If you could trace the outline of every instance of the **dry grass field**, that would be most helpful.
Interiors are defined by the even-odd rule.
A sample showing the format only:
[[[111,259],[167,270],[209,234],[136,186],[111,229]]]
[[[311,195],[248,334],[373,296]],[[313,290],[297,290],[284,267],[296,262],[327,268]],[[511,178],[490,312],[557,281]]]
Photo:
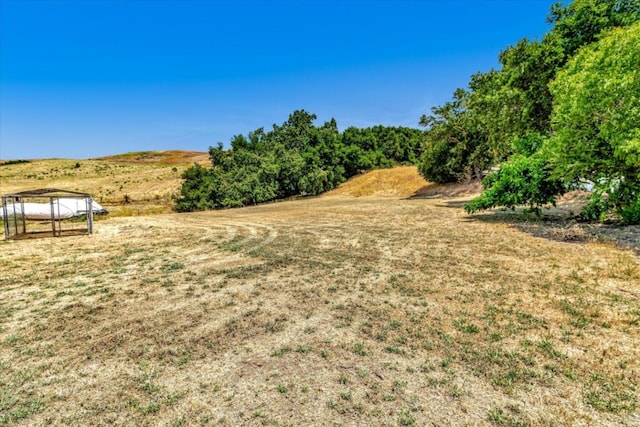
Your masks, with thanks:
[[[402,191],[379,190],[391,196],[352,197],[365,194],[366,178],[353,180],[339,191],[324,196],[233,210],[110,218],[97,222],[94,236],[0,242],[0,425],[275,425],[417,425],[573,426],[640,425],[640,249],[638,228],[584,227],[572,223],[536,220],[500,211],[468,217],[460,207],[469,196],[436,196],[438,192],[418,180]],[[424,197],[407,197],[406,191],[418,192]],[[615,243],[614,232],[627,237]]]
[[[210,164],[207,153],[184,151],[154,151],[129,153],[97,159],[84,160],[52,159],[34,160],[27,163],[0,165],[0,193],[4,194],[44,187],[58,188],[75,191],[88,192],[114,216],[128,216],[170,212],[172,203],[171,197],[180,188],[182,171],[195,163]]]

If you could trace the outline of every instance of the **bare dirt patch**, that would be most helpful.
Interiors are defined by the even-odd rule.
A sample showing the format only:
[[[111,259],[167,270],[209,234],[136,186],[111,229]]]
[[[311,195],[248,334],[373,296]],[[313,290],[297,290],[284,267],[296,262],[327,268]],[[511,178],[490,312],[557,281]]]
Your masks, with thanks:
[[[637,253],[602,242],[553,240],[526,232],[503,220],[489,221],[468,216],[459,208],[465,199],[427,199],[399,197],[349,197],[344,195],[285,202],[235,210],[108,219],[97,223],[95,236],[0,242],[0,424],[183,425],[639,425],[638,394],[640,375],[640,259]]]

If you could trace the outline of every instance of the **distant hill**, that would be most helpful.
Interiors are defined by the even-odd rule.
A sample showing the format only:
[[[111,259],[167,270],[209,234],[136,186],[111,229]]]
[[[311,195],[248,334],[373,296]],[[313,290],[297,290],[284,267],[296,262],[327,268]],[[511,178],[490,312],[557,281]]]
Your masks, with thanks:
[[[0,166],[0,186],[2,194],[38,188],[49,187],[88,192],[114,215],[136,215],[167,212],[171,211],[172,197],[181,185],[181,173],[195,163],[205,165],[209,164],[207,152],[200,152],[171,150],[173,151],[151,151],[119,154],[95,159],[82,160],[60,159],[43,159],[20,162],[13,161]]]
[[[103,160],[113,162],[140,163],[154,163],[170,165],[183,164],[190,164],[197,163],[204,166],[210,164],[209,154],[207,152],[176,150],[169,150],[165,151],[147,151],[133,152],[102,157],[93,160]]]
[[[168,151],[150,151],[126,153],[86,160],[56,159],[43,159],[0,164],[0,186],[2,194],[45,187],[49,187],[88,192],[114,216],[128,216],[172,212],[173,195],[177,193],[182,183],[181,175],[184,170],[196,163],[206,166],[210,164],[208,153],[202,152],[172,150]],[[357,197],[380,196],[407,197],[459,196],[480,191],[479,183],[438,185],[429,183],[422,178],[415,166],[399,166],[389,169],[378,169],[354,177],[322,197],[340,196]]]

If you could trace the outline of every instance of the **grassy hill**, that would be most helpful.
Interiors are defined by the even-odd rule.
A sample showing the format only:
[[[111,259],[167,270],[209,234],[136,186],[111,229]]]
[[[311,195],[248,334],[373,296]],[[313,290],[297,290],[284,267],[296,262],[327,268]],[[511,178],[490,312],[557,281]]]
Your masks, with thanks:
[[[194,163],[208,164],[208,154],[203,152],[177,151],[150,151],[123,154],[95,159],[84,160],[52,159],[33,160],[28,162],[0,165],[0,186],[2,194],[44,187],[49,187],[88,192],[115,216],[170,212],[172,203],[172,195],[178,190],[181,183],[180,177],[183,171]]]
[[[481,187],[479,182],[447,184],[436,184],[427,182],[419,173],[415,166],[398,166],[393,168],[375,170],[353,177],[334,190],[324,193],[324,197],[340,196],[363,197],[415,197],[419,198],[432,197],[455,197],[473,195],[480,193]]]
[[[87,160],[51,159],[34,160],[3,165],[0,161],[0,186],[2,194],[43,187],[49,187],[88,192],[115,216],[125,216],[167,213],[171,211],[172,197],[179,189],[182,181],[180,177],[184,170],[195,163],[209,165],[210,161],[207,153],[184,151],[148,151],[127,153]],[[479,190],[478,185],[435,185],[427,183],[419,174],[415,166],[401,166],[390,169],[376,170],[354,177],[323,197],[344,196],[362,197],[381,196],[399,197],[470,194]]]
[[[154,163],[166,165],[180,165],[197,163],[204,165],[210,164],[209,156],[207,152],[176,150],[168,150],[166,151],[151,151],[131,152],[98,158],[95,160],[104,160],[112,162],[139,163]]]

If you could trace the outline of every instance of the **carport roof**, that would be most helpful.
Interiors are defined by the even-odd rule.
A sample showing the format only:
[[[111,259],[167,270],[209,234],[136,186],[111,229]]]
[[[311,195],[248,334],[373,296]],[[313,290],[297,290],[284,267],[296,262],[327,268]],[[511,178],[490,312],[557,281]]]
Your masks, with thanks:
[[[36,189],[23,191],[15,193],[7,194],[3,195],[3,197],[87,197],[91,194],[81,192],[61,189],[51,188],[42,188],[40,189]]]

